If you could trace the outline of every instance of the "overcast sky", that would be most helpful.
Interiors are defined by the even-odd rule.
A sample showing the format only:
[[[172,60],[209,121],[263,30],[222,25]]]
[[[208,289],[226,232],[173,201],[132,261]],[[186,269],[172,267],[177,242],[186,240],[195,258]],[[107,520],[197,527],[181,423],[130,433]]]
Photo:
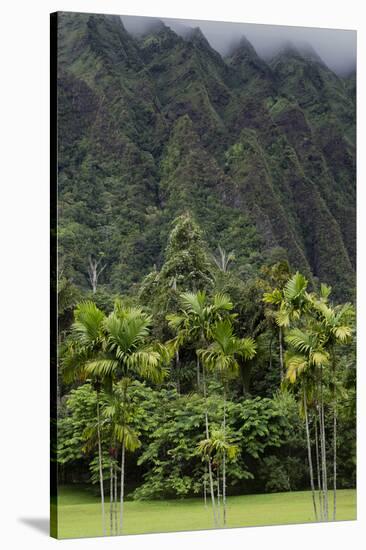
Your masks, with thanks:
[[[213,48],[225,55],[233,44],[239,40],[243,35],[251,42],[259,55],[265,58],[271,57],[281,46],[285,41],[290,41],[296,44],[307,42],[312,46],[323,60],[331,69],[340,74],[345,74],[356,68],[356,31],[302,27],[277,26],[258,24],[232,23],[208,21],[160,18],[163,22],[179,34],[184,34],[187,29],[199,26]],[[131,16],[121,16],[127,30],[132,33],[143,32],[153,22],[154,18]]]

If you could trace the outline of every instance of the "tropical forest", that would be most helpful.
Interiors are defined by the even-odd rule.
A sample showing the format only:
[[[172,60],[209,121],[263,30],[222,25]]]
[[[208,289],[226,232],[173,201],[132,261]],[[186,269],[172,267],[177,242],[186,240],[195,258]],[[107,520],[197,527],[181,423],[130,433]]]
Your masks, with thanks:
[[[53,275],[57,303],[57,361],[52,365],[55,388],[51,419],[51,461],[56,475],[51,498],[51,534],[65,538],[356,519],[356,360],[355,295],[356,232],[355,135],[355,73],[340,76],[331,70],[312,47],[287,43],[270,59],[262,59],[244,35],[225,57],[215,50],[198,27],[179,35],[164,22],[153,19],[143,33],[128,32],[120,16],[60,12],[56,15],[57,60],[57,269]]]

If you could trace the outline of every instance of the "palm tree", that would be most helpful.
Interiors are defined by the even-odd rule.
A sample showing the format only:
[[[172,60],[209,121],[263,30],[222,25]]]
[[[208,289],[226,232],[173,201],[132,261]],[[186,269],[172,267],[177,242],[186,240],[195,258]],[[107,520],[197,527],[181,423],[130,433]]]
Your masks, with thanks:
[[[238,375],[240,368],[239,363],[240,359],[247,360],[253,359],[256,353],[256,344],[252,338],[238,338],[234,335],[232,323],[228,318],[215,324],[212,330],[212,335],[213,343],[206,349],[198,350],[198,354],[202,360],[203,364],[210,370],[218,373],[222,381],[224,390],[224,403],[223,428],[224,440],[226,433],[226,403],[227,383],[230,378]],[[226,458],[225,451],[223,451],[223,489],[222,493],[223,499],[223,509],[224,527],[226,524]]]
[[[336,508],[337,502],[336,498],[337,484],[337,361],[336,352],[337,346],[350,343],[352,339],[353,329],[352,324],[355,314],[353,305],[349,303],[332,307],[327,301],[331,291],[330,287],[322,284],[320,298],[312,294],[312,305],[316,313],[316,317],[320,324],[319,330],[322,332],[323,347],[329,352],[332,374],[333,398],[333,520],[336,521]]]
[[[230,315],[233,305],[227,295],[223,294],[216,294],[210,302],[203,290],[196,293],[187,292],[180,295],[180,304],[181,308],[179,312],[174,314],[168,315],[169,326],[176,332],[176,336],[173,341],[173,346],[177,349],[184,344],[193,342],[196,346],[197,386],[198,392],[200,388],[200,363],[198,349],[207,347],[212,334],[212,328],[217,322]],[[206,377],[205,369],[203,364],[202,373],[202,382],[203,394],[205,402],[205,422],[206,438],[209,439],[209,429],[207,400]],[[215,503],[213,491],[212,474],[212,466],[210,456],[207,461],[209,474],[211,498],[213,506],[214,521],[216,525]]]
[[[116,461],[116,450],[115,443],[113,440],[113,446],[112,443],[109,450],[110,472],[110,535],[113,535],[118,529],[113,526],[117,523],[114,520],[115,514],[114,514],[116,502],[115,493],[115,487],[116,485],[115,480],[116,476],[115,473],[117,468]],[[114,431],[113,426],[111,426],[112,435]]]
[[[125,477],[125,451],[133,452],[139,448],[141,443],[138,437],[138,433],[134,430],[131,424],[133,421],[133,411],[127,395],[129,387],[131,383],[131,379],[127,378],[123,378],[113,387],[113,393],[109,395],[108,403],[104,410],[105,417],[109,419],[112,425],[112,432],[115,440],[119,441],[121,445],[121,466],[120,470],[121,474],[120,481],[120,509],[119,534],[122,534],[123,528],[124,487]],[[113,494],[113,490],[111,490],[111,495]]]
[[[124,389],[121,396],[122,400],[121,405],[125,415],[127,410],[127,387],[132,379],[139,378],[151,381],[155,383],[161,383],[167,372],[167,366],[170,360],[171,356],[167,348],[159,343],[149,341],[150,329],[152,322],[151,317],[140,308],[123,308],[120,303],[116,302],[114,311],[104,320],[105,338],[105,344],[102,350],[86,364],[86,371],[93,376],[101,377],[109,380],[111,385],[115,382],[119,382]],[[123,428],[118,428],[119,440],[122,446],[121,469],[120,529],[122,532],[123,522],[124,474],[125,449],[132,450],[137,443],[135,435],[126,422]]]
[[[306,331],[299,328],[295,328],[290,330],[286,337],[286,341],[292,349],[286,352],[286,362],[287,370],[286,377],[290,384],[298,383],[300,387],[300,395],[305,421],[310,479],[315,520],[318,520],[318,516],[316,503],[310,435],[308,412],[308,400],[310,395],[315,391],[316,384],[319,377],[318,375],[319,369],[322,374],[323,367],[328,365],[329,357],[321,342],[320,335],[310,331]],[[321,429],[322,466],[323,476],[323,490],[324,516],[327,520],[327,486],[325,447],[324,414],[323,387],[321,383],[320,421]]]
[[[76,379],[85,377],[87,363],[97,354],[103,350],[105,345],[105,333],[104,329],[105,315],[93,302],[89,301],[79,303],[74,313],[74,322],[71,328],[71,337],[68,342],[65,349],[62,361],[63,374],[66,381],[71,381]],[[103,537],[106,533],[104,495],[104,486],[102,456],[101,435],[100,402],[99,395],[104,378],[101,373],[96,373],[93,377],[93,383],[96,390],[97,398],[96,409],[97,407],[97,439],[99,472],[102,518],[102,527]]]
[[[291,322],[299,320],[306,309],[308,305],[308,295],[307,291],[308,281],[301,273],[297,272],[287,281],[283,288],[276,288],[271,292],[264,293],[263,297],[263,301],[268,304],[275,306],[277,310],[274,315],[275,320],[279,330],[279,347],[281,375],[281,382],[284,378],[284,362],[283,339],[283,331],[288,328]]]
[[[337,427],[336,383],[337,379],[335,351],[337,345],[348,343],[351,337],[352,329],[349,323],[353,310],[352,305],[346,304],[333,308],[327,303],[332,288],[321,284],[319,294],[307,292],[307,280],[297,272],[286,284],[282,291],[278,289],[264,295],[264,301],[276,305],[278,309],[275,315],[276,321],[279,327],[285,330],[293,323],[305,326],[307,331],[315,338],[331,360],[333,395],[333,491],[334,498],[333,505],[333,519],[336,519],[336,503],[337,443],[336,435]],[[325,519],[328,519],[327,477],[327,468],[325,440],[324,393],[324,385],[327,381],[328,376],[324,371],[328,361],[317,369],[317,394],[319,421],[322,477],[322,494],[320,498],[323,509],[321,513]],[[297,345],[301,345],[301,337],[295,346],[295,352]],[[317,433],[316,431],[316,448],[318,449]]]
[[[235,255],[233,251],[232,251],[228,253],[218,245],[218,250],[219,254],[218,257],[213,256],[213,260],[215,264],[220,271],[224,273],[228,273],[230,263],[235,261]]]
[[[219,526],[220,518],[220,510],[219,497],[220,493],[219,488],[219,474],[221,464],[223,466],[223,477],[225,470],[224,470],[226,459],[235,460],[239,451],[238,446],[233,443],[227,435],[225,428],[219,429],[217,428],[212,430],[211,435],[207,438],[199,442],[197,446],[197,453],[206,461],[215,462],[218,474],[218,479],[217,483],[218,487],[218,506],[217,517],[215,514],[215,526]],[[223,491],[224,528],[226,525],[226,508],[225,493]],[[211,495],[214,495],[213,480],[211,477]],[[225,483],[223,480],[223,488],[225,487]],[[214,505],[214,496],[213,498],[213,507]]]
[[[232,309],[233,305],[229,297],[224,294],[215,294],[211,302],[204,291],[198,291],[197,293],[187,292],[181,294],[179,298],[180,304],[180,312],[167,315],[169,325],[176,334],[174,341],[177,349],[187,343],[195,343],[198,348],[210,341],[212,325],[227,316]],[[198,355],[197,358],[197,388],[200,389],[200,365]]]

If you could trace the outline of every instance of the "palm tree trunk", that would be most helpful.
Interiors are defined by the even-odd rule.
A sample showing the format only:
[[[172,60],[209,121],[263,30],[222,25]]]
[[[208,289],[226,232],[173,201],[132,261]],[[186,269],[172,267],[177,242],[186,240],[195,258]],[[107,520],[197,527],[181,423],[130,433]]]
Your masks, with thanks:
[[[177,393],[180,394],[180,363],[179,352],[177,349],[175,356],[176,354],[176,381]]]
[[[207,472],[207,465],[205,462],[204,473],[204,504],[206,508],[207,506],[207,478],[206,480]]]
[[[203,390],[205,405],[205,426],[206,438],[209,439],[209,432],[208,413],[207,394],[206,388],[205,371],[204,367],[203,366]]]
[[[99,393],[97,390],[97,427],[98,449],[99,472],[100,486],[101,499],[102,517],[102,528],[103,536],[106,536],[105,513],[104,498],[104,482],[103,478],[102,455],[101,440],[100,425],[100,421],[99,398]]]
[[[200,367],[199,358],[197,354],[196,366],[197,382],[197,389],[199,392],[200,388]]]
[[[318,517],[316,504],[315,493],[314,481],[313,468],[312,460],[311,445],[310,437],[309,424],[307,406],[306,389],[304,385],[303,394],[303,399],[305,419],[306,431],[307,442],[308,458],[309,466],[310,480],[312,495],[313,506],[315,518],[316,521],[318,521]]]
[[[337,495],[336,490],[337,492],[337,418],[336,403],[334,403],[333,422],[333,521],[337,520],[336,519]]]
[[[118,532],[118,521],[117,523],[118,515],[118,509],[117,505],[118,499],[118,491],[117,470],[117,464],[115,464],[114,473],[114,517],[115,533],[117,536]]]
[[[111,459],[110,464],[110,534],[112,537],[113,533],[113,464]]]
[[[113,479],[113,494],[112,511],[113,519],[113,535],[118,535],[117,518],[117,462],[118,456],[116,436],[114,436],[113,445],[114,453],[116,453],[113,463],[112,475]]]
[[[123,518],[124,496],[124,488],[125,466],[125,444],[124,439],[123,437],[122,444],[121,469],[121,473],[120,484],[121,484],[120,491],[120,526],[119,533],[122,534],[123,530]]]
[[[223,488],[223,524],[225,528],[226,526],[227,511],[226,504],[226,453],[224,450],[223,457],[223,478],[222,482]]]
[[[324,461],[324,457],[323,436],[322,415],[322,411],[321,404],[319,404],[319,421],[320,451],[321,473],[322,500],[322,506],[323,504],[322,512],[323,520],[326,521],[326,514],[325,509],[326,511],[325,494],[325,480]]]
[[[217,527],[216,509],[215,502],[215,498],[213,480],[211,457],[208,457],[208,465],[210,485],[210,489],[212,505],[214,521],[214,526]],[[209,439],[209,432],[208,413],[207,394],[206,387],[205,368],[203,364],[202,372],[203,390],[205,405],[205,423],[206,439]]]
[[[327,467],[326,448],[325,426],[324,409],[324,403],[322,403],[322,429],[323,451],[323,461],[324,483],[324,504],[325,520],[328,521],[328,484]]]
[[[321,380],[321,385],[320,392],[321,390],[320,407],[320,412],[321,434],[321,446],[322,468],[323,492],[324,520],[328,522],[328,500],[327,477],[326,450],[325,428],[324,415],[324,405],[323,390],[322,377]]]
[[[223,456],[223,477],[222,481],[223,487],[223,522],[224,528],[226,525],[226,453],[224,449]],[[224,382],[224,410],[223,423],[224,439],[224,443],[226,443],[226,386]]]
[[[279,343],[280,363],[280,378],[282,384],[284,377],[284,370],[283,351],[282,332],[282,327],[279,327]]]
[[[208,439],[209,435],[208,434],[208,417],[207,410],[206,393],[205,378],[204,381],[204,388],[205,408],[206,408],[205,413],[206,438]],[[206,479],[207,465],[205,462],[204,488],[203,486],[204,492],[204,502],[206,508],[207,506],[207,496]],[[197,387],[199,391],[199,359],[197,354]]]
[[[334,351],[332,348],[332,359],[333,381],[333,521],[337,520],[336,519],[337,497],[337,434],[337,409],[336,386],[336,368],[334,355]]]
[[[269,365],[270,371],[272,368],[272,346],[273,338],[272,333],[270,337],[269,350],[269,355],[270,353],[269,360]]]
[[[210,491],[212,504],[214,523],[214,527],[217,527],[216,509],[215,502],[215,498],[213,480],[211,457],[208,457],[209,481],[210,479]]]
[[[333,521],[337,520],[336,519],[337,513],[337,404],[336,381],[336,365],[334,353],[334,349],[332,349],[331,354],[332,358],[333,390]]]
[[[217,469],[217,516],[218,526],[220,526],[221,518],[221,512],[220,505],[221,507],[220,498],[220,468],[218,464]]]
[[[319,505],[319,510],[320,520],[324,519],[323,518],[323,511],[322,494],[321,475],[321,471],[319,455],[318,429],[318,425],[317,418],[315,415],[314,425],[315,429],[315,442],[316,454],[317,476],[318,493]]]

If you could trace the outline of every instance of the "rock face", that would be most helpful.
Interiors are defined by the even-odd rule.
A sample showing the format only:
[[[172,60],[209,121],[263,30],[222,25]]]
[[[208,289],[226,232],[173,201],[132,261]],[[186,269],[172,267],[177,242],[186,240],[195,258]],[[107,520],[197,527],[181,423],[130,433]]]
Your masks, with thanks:
[[[100,281],[110,291],[126,291],[156,265],[160,264],[171,221],[183,211],[190,210],[202,227],[208,246],[235,249],[237,270],[248,273],[282,248],[294,268],[332,284],[337,298],[351,297],[354,287],[355,245],[355,76],[342,80],[328,68],[310,47],[296,48],[289,44],[268,64],[260,58],[245,37],[224,60],[209,44],[199,29],[193,29],[183,39],[162,23],[154,26],[144,36],[134,37],[126,31],[119,17],[85,14],[60,13],[58,33],[59,207],[59,244],[61,268],[78,286],[87,287],[88,255],[102,256],[107,266]]]

